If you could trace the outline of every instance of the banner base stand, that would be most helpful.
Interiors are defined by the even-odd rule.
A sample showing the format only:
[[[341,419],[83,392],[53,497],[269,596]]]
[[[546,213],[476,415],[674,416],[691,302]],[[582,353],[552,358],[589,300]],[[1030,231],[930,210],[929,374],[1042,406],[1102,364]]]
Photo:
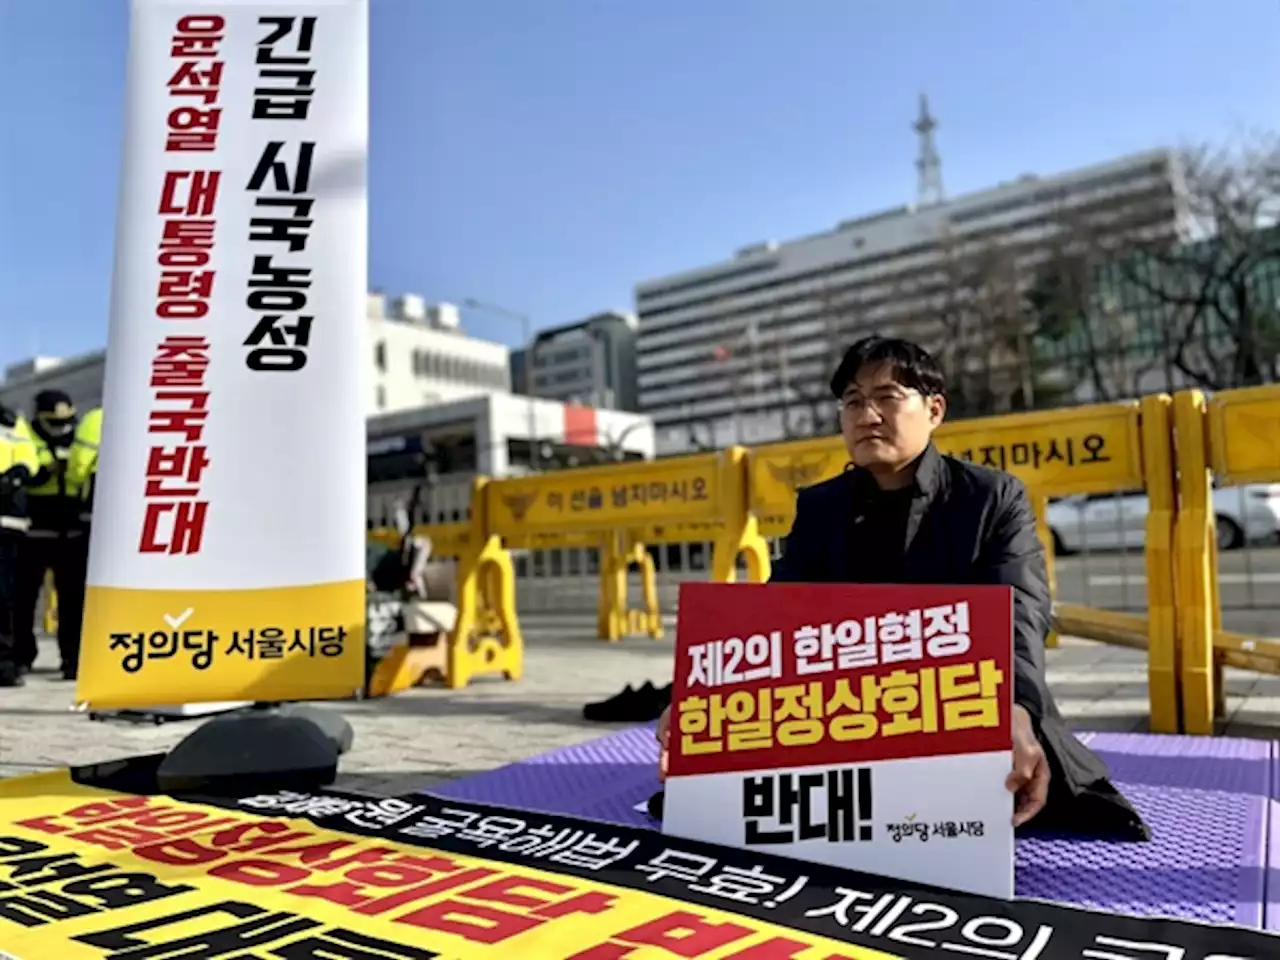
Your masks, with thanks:
[[[194,730],[170,751],[157,770],[158,789],[167,793],[191,792],[230,796],[235,791],[311,790],[331,784],[336,778],[339,755],[349,750],[354,738],[352,728],[342,715],[303,704],[257,704],[211,720]]]
[[[252,701],[229,701],[192,704],[153,706],[117,710],[93,711],[89,713],[89,720],[100,721],[116,720],[134,723],[151,723],[157,725],[170,721],[192,719],[228,713],[252,707]]]

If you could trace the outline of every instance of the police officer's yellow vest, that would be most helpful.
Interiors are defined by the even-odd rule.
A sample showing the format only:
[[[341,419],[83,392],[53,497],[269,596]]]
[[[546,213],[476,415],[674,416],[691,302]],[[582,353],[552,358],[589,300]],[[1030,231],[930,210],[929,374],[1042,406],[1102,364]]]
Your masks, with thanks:
[[[57,452],[41,437],[32,430],[31,436],[35,444],[39,465],[48,468],[53,472],[49,479],[39,485],[28,488],[27,493],[29,497],[56,497],[60,495],[71,497],[79,497],[79,487],[71,473],[70,464],[73,447],[69,446],[60,448]],[[58,460],[63,460],[67,466],[64,474],[60,479],[54,468]]]
[[[95,408],[84,415],[77,427],[71,448],[67,471],[68,489],[74,488],[82,500],[87,501],[86,508],[91,506],[92,497],[97,470],[102,424],[102,408]]]
[[[67,475],[69,481],[78,491],[82,491],[90,479],[96,474],[102,426],[102,408],[95,408],[85,414],[78,424],[70,450]]]
[[[15,466],[25,466],[33,474],[37,472],[39,465],[36,449],[29,428],[23,418],[18,417],[13,427],[0,426],[0,475]]]
[[[0,425],[0,475],[16,467],[25,467],[33,476],[39,467],[37,452],[30,433],[24,420],[20,416],[13,427]],[[0,528],[25,531],[29,526],[29,520],[24,516],[5,516],[15,505],[6,497],[0,497]]]

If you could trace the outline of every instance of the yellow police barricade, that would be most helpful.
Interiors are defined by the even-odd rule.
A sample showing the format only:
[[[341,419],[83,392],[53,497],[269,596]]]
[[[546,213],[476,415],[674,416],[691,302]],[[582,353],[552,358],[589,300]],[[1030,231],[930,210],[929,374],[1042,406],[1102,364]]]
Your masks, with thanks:
[[[746,450],[736,447],[710,454],[578,469],[497,481],[490,504],[492,532],[509,544],[561,543],[563,537],[591,533],[602,543],[606,536],[622,536],[615,550],[638,559],[637,545],[679,541],[710,531],[713,535],[712,577],[724,583],[735,579],[737,555],[746,554],[749,577],[754,580],[768,579],[767,547],[746,510]],[[607,602],[602,598],[601,607],[615,617],[619,608],[616,579]],[[644,613],[651,619],[656,615],[656,584]],[[602,567],[610,551],[602,549]]]
[[[469,535],[457,563],[457,613],[454,628],[449,637],[446,682],[450,688],[462,688],[477,674],[500,673],[506,680],[519,680],[523,671],[523,641],[516,611],[514,570],[510,555],[496,531],[494,522],[496,491],[500,483],[478,476],[472,484],[470,527]]]
[[[449,640],[408,635],[404,643],[394,646],[377,664],[369,681],[369,695],[373,697],[389,696],[417,685],[430,678],[447,681]],[[472,548],[473,536],[472,524],[468,522],[416,525],[412,531],[412,535],[429,538],[431,545],[431,560],[460,558]],[[495,606],[498,589],[491,576],[489,583],[480,592],[478,617],[484,631],[496,633],[500,628]],[[391,547],[399,546],[400,536],[398,532],[384,528],[370,532],[369,540]]]
[[[44,585],[45,591],[45,601],[42,619],[43,632],[47,635],[56,635],[58,624],[57,595],[52,572],[48,572],[45,577]]]
[[[1280,481],[1280,445],[1275,442],[1280,423],[1280,385],[1226,390],[1207,398],[1199,391],[1182,391],[1174,397],[1181,504],[1178,520],[1178,575],[1184,717],[1188,733],[1210,734],[1225,711],[1225,687],[1221,673],[1226,665],[1273,674],[1280,673],[1280,641],[1222,630],[1216,520],[1212,499],[1213,480],[1221,487]]]
[[[1148,490],[1153,502],[1146,529],[1149,547],[1146,557],[1148,591],[1154,613],[1147,623],[1152,730],[1177,732],[1176,633],[1173,616],[1173,575],[1171,549],[1173,494],[1169,447],[1169,398],[1163,395],[1138,402],[1114,403],[944,423],[935,434],[936,445],[944,453],[1014,473],[1026,483],[1036,510],[1038,531],[1047,549],[1052,584],[1054,544],[1043,515],[1048,498],[1078,494]],[[840,436],[761,446],[751,451],[749,504],[764,536],[784,536],[793,522],[796,490],[840,474],[849,460]],[[1072,608],[1072,634],[1107,642],[1112,634],[1106,617],[1099,618],[1097,631],[1088,632],[1089,610]],[[1145,461],[1160,465],[1148,475],[1144,468]]]
[[[622,544],[630,543],[630,548],[623,551],[628,567],[633,564],[639,567],[641,579],[641,605],[639,609],[630,608],[625,596],[615,602],[617,622],[626,625],[626,631],[632,635],[646,633],[653,639],[662,639],[664,635],[663,618],[658,590],[656,565],[647,547],[691,543],[714,543],[724,536],[727,526],[722,518],[714,521],[654,524],[642,528],[624,531]],[[767,544],[762,538],[754,539],[747,535],[746,541],[753,545],[748,548],[748,578],[753,582],[763,582],[761,577],[767,578],[767,567],[761,572],[760,556],[767,564]],[[629,582],[629,576],[617,581],[618,586],[610,589],[610,596],[617,596],[619,590]],[[601,637],[609,639],[607,623],[602,619]],[[602,610],[606,609],[606,601],[602,594]]]
[[[598,606],[598,636],[613,643],[627,635],[646,634],[655,640],[663,637],[661,612],[658,603],[655,564],[645,545],[639,538],[641,532],[632,530],[617,530],[604,537],[600,560],[600,590]],[[629,573],[633,564],[639,569],[641,583],[640,608],[632,608],[629,602]]]
[[[1175,523],[1178,629],[1181,693],[1184,731],[1189,734],[1212,735],[1220,684],[1220,668],[1215,662],[1213,647],[1216,567],[1215,519],[1212,504],[1212,475],[1207,450],[1208,442],[1207,405],[1205,395],[1197,389],[1175,393],[1173,409],[1179,502]]]
[[[535,551],[549,550],[596,549],[599,557],[597,607],[597,631],[599,638],[614,641],[626,634],[633,619],[628,612],[628,605],[626,569],[628,562],[619,558],[625,553],[619,545],[616,531],[584,530],[527,530],[502,538],[507,549]],[[621,576],[621,585],[615,582]],[[619,574],[619,562],[623,568]]]

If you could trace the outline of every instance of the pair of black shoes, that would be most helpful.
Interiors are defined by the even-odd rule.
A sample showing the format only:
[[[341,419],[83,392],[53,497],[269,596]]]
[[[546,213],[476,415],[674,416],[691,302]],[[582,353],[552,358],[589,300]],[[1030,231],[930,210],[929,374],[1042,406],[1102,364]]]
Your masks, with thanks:
[[[33,664],[25,664],[6,667],[0,667],[0,687],[20,687],[25,685],[25,675],[33,673]],[[77,668],[64,665],[60,670],[62,679],[69,682],[77,680]]]
[[[656,687],[647,680],[641,687],[635,689],[628,683],[621,692],[605,700],[588,704],[583,709],[584,720],[607,723],[645,723],[655,721],[671,703],[672,685],[668,684],[662,687]]]

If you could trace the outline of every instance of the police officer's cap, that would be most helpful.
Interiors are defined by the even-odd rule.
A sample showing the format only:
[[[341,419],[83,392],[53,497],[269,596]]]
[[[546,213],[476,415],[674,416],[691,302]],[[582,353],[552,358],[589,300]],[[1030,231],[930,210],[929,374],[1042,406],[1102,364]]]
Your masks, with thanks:
[[[43,390],[36,394],[34,403],[35,409],[35,415],[54,420],[69,419],[75,416],[75,408],[68,394],[60,390]]]

